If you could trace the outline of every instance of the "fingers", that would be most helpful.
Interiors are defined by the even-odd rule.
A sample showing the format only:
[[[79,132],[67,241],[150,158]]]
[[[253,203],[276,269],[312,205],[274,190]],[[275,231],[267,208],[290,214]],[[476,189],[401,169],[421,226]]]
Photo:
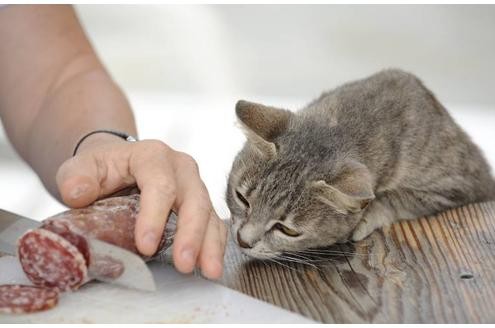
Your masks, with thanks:
[[[220,279],[223,273],[223,266],[225,249],[227,237],[227,228],[223,221],[219,219],[215,212],[213,211],[208,222],[208,226],[199,257],[199,264],[204,276],[210,279]]]
[[[122,188],[136,183],[141,192],[140,209],[135,228],[136,248],[144,255],[153,255],[156,251],[162,236],[170,211],[174,210],[178,216],[177,229],[174,240],[174,262],[177,269],[185,274],[191,272],[197,263],[201,267],[203,274],[210,279],[217,279],[222,275],[223,259],[227,234],[225,224],[217,216],[212,206],[206,187],[201,179],[197,165],[189,155],[175,151],[160,141],[146,140],[135,143],[114,143],[84,151],[64,163],[57,173],[57,182],[61,196],[65,203],[72,207],[83,207],[104,196],[109,195]]]
[[[176,183],[173,169],[170,163],[171,150],[164,145],[151,144],[154,151],[147,150],[135,153],[130,160],[130,173],[135,177],[137,185],[141,191],[140,209],[136,223],[135,231],[136,241],[136,246],[141,253],[148,256],[153,255],[156,251],[164,230],[167,219],[176,197]]]
[[[64,203],[71,207],[81,207],[89,205],[97,199],[100,193],[100,185],[98,179],[98,169],[93,158],[86,156],[82,156],[80,157],[73,157],[62,164],[57,172],[56,179],[59,192]]]
[[[160,152],[164,155],[159,157],[155,151],[152,158],[148,158],[142,155],[130,165],[137,168],[131,170],[141,191],[141,208],[136,225],[136,243],[139,250],[146,255],[151,255],[155,252],[158,245],[171,209],[175,208],[178,218],[173,251],[174,264],[178,271],[185,273],[192,272],[197,262],[201,265],[203,272],[208,278],[215,279],[219,278],[222,272],[226,235],[226,228],[214,211],[206,188],[200,177],[198,168],[195,161],[188,155],[165,148]]]
[[[181,153],[177,153],[176,160],[177,197],[176,204],[179,219],[177,223],[177,231],[174,240],[174,262],[178,270],[185,273],[193,270],[200,252],[211,215],[213,211],[210,199],[206,188],[201,180],[197,166],[193,159],[188,155]]]

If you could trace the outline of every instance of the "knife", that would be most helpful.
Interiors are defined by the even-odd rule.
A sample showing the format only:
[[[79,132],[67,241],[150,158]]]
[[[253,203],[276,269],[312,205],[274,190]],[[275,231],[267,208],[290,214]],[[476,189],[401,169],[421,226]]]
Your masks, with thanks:
[[[87,271],[91,277],[97,280],[145,291],[156,291],[155,281],[151,272],[141,257],[127,250],[99,240],[87,238],[92,258],[102,259],[123,265],[123,271],[118,277],[110,277],[98,274],[98,270],[90,265],[97,261],[91,261]],[[17,253],[17,240],[21,236],[28,230],[38,228],[42,223],[37,221],[0,209],[0,252],[15,256]]]

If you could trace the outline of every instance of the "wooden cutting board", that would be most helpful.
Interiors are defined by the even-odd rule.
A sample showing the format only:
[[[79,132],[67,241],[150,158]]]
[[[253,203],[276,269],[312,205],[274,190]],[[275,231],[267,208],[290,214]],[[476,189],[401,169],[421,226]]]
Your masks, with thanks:
[[[51,310],[27,315],[0,315],[0,323],[309,323],[314,322],[299,315],[255,299],[197,276],[180,274],[171,265],[159,262],[154,262],[149,264],[157,285],[157,292],[142,292],[104,283],[90,282],[82,287],[76,292],[65,293],[61,295],[58,306]],[[0,258],[0,284],[11,283],[29,283],[15,257],[5,256]]]

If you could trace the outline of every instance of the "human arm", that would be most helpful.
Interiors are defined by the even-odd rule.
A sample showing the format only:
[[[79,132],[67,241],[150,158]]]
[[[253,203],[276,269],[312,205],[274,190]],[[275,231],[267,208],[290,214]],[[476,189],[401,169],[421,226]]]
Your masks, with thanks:
[[[169,211],[173,210],[180,216],[174,246],[174,261],[179,271],[190,272],[197,263],[207,277],[217,278],[221,275],[226,234],[226,229],[214,210],[196,164],[189,155],[176,151],[158,140],[147,140],[130,144],[115,136],[107,134],[95,134],[86,139],[81,145],[76,156],[72,158],[72,152],[79,139],[88,132],[99,129],[113,129],[137,135],[134,118],[128,102],[120,89],[113,81],[97,57],[85,35],[71,6],[53,5],[12,6],[0,9],[0,114],[9,138],[21,157],[36,171],[46,188],[56,197],[72,207],[81,207],[130,185],[137,184],[141,191],[141,208],[136,227],[136,244],[142,253],[148,255],[155,251]],[[187,258],[187,249],[192,254]]]

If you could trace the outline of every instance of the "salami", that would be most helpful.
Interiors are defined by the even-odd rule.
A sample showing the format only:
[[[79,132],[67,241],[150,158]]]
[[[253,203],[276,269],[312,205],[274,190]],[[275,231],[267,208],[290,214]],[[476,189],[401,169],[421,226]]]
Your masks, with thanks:
[[[139,255],[135,244],[134,235],[135,224],[139,208],[139,193],[134,195],[108,198],[98,201],[86,208],[68,210],[44,220],[40,228],[28,232],[19,239],[18,246],[18,253],[23,269],[30,280],[36,285],[57,288],[61,291],[75,290],[91,279],[93,274],[109,277],[117,277],[124,269],[121,263],[115,263],[109,259],[92,257],[89,251],[87,238],[94,238],[126,249]],[[145,257],[144,260],[149,260],[162,254],[171,244],[175,227],[175,222],[169,222],[157,252],[154,257]],[[92,271],[88,273],[88,268],[91,264]]]
[[[33,286],[19,285],[0,285],[0,313],[15,314],[31,313],[51,309],[58,303],[58,298],[59,294],[56,290],[47,288]]]
[[[73,209],[66,211],[44,220],[41,228],[54,232],[69,240],[74,244],[79,246],[83,253],[87,256],[87,246],[84,240],[89,237],[110,243],[126,249],[134,253],[138,253],[137,249],[135,245],[134,234],[135,223],[139,209],[139,195],[135,195],[109,198],[98,201],[88,207],[79,209]]]
[[[19,241],[18,256],[22,267],[27,276],[36,286],[51,287],[57,288],[62,291],[72,290],[76,289],[88,280],[87,266],[83,254],[71,243],[59,235],[50,231],[43,229],[35,229],[24,234]]]

